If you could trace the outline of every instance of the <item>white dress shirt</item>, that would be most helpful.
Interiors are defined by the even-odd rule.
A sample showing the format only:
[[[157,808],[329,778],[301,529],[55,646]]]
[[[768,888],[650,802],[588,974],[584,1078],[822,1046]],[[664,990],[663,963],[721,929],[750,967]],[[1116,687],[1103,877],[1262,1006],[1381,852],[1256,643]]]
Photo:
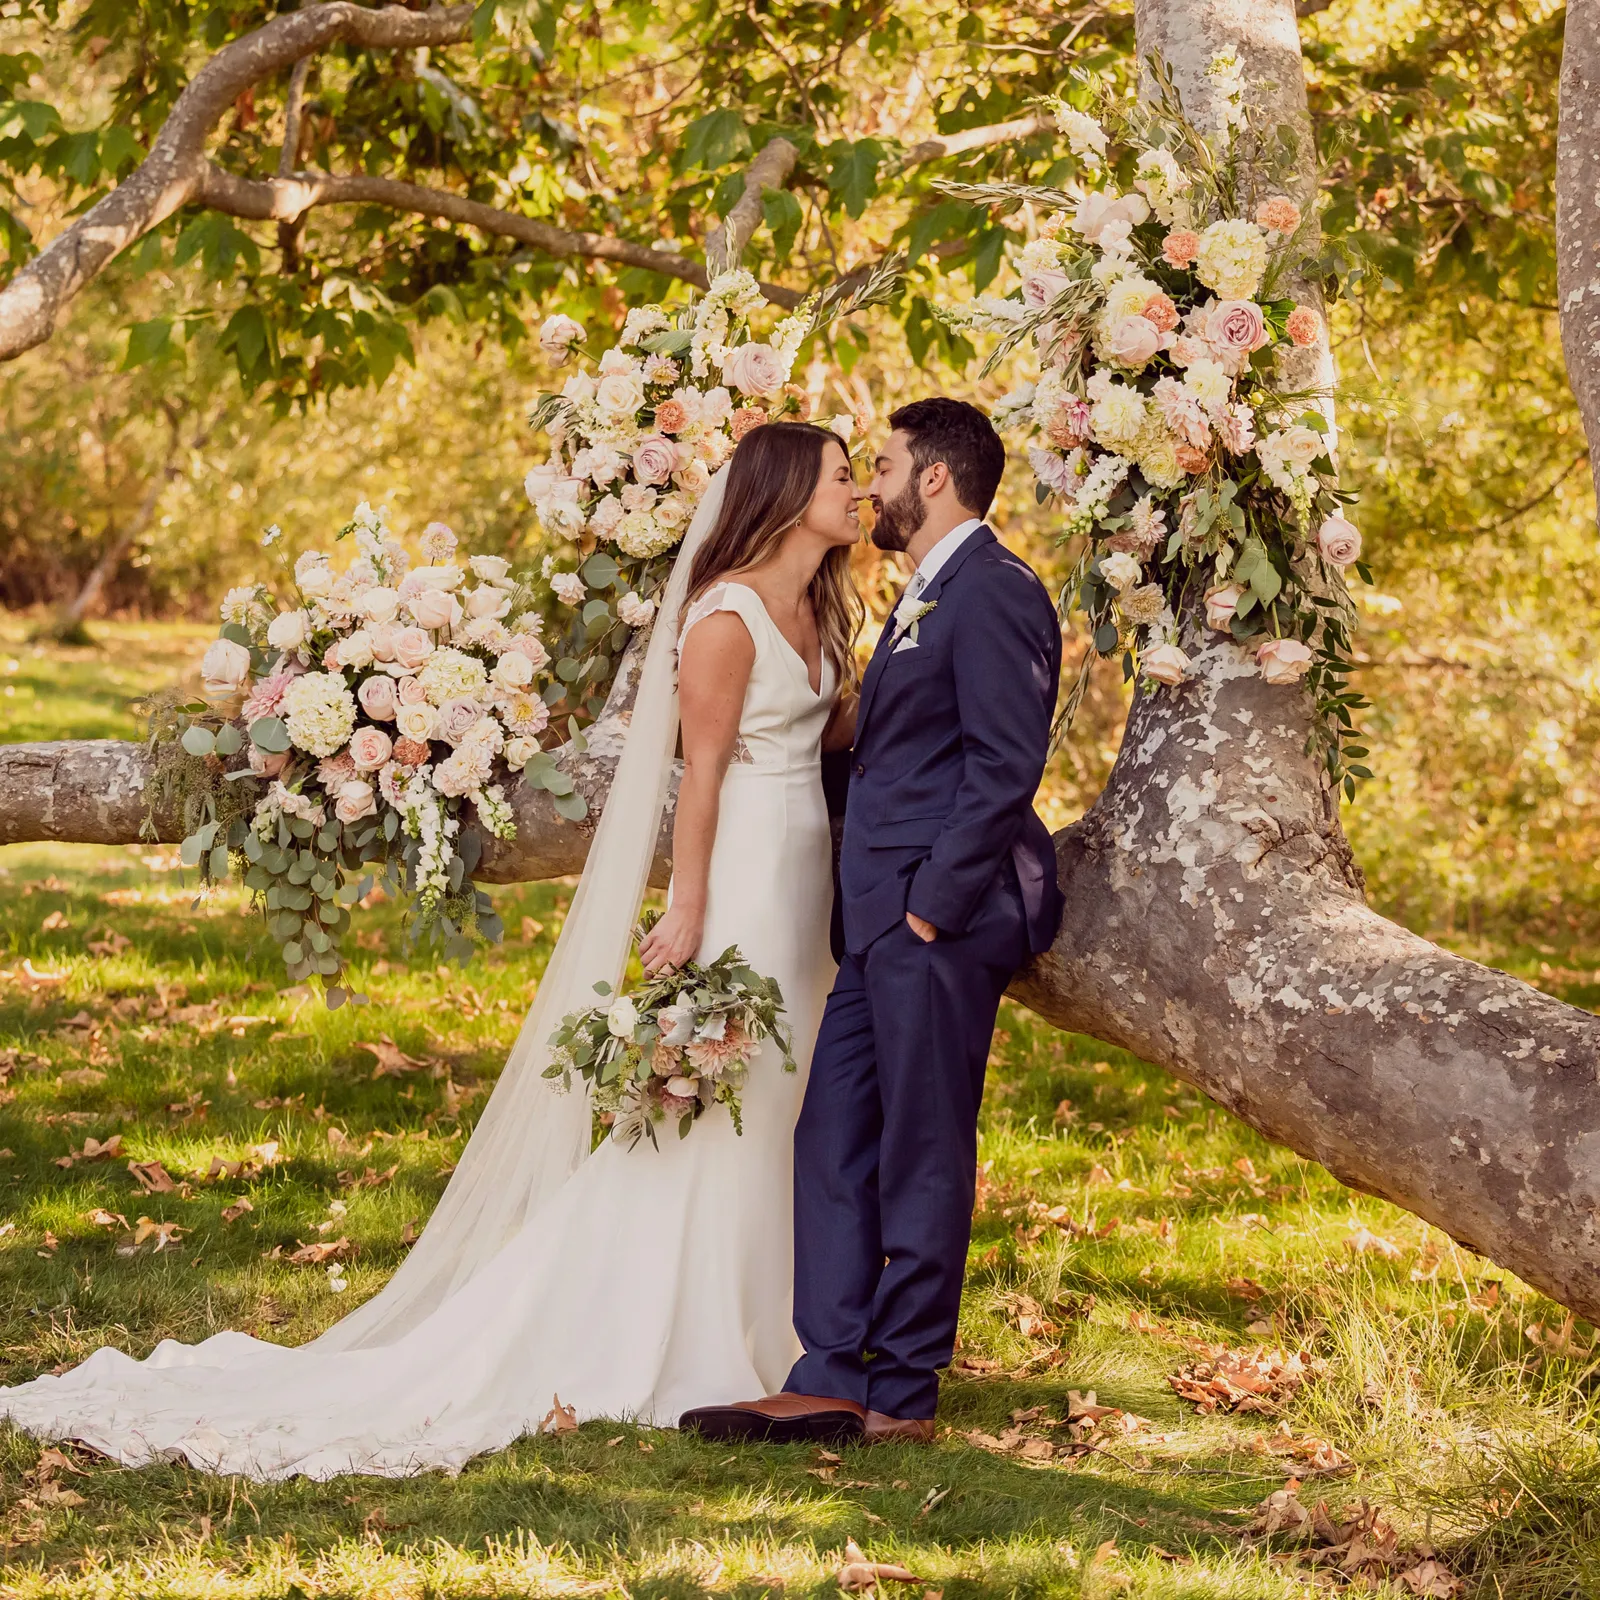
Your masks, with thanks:
[[[966,540],[978,529],[984,525],[983,518],[970,518],[951,529],[924,555],[906,589],[904,597],[915,600]]]

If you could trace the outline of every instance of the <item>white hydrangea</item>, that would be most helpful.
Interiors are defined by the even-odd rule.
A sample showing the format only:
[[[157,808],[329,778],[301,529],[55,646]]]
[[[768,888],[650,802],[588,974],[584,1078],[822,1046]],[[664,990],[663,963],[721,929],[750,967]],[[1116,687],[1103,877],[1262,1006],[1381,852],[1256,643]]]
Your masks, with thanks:
[[[1253,300],[1265,272],[1268,254],[1265,233],[1254,223],[1243,219],[1231,218],[1211,223],[1201,234],[1196,263],[1196,273],[1200,281],[1215,291],[1221,299]]]
[[[282,710],[290,739],[297,748],[319,757],[331,756],[344,746],[353,731],[356,717],[356,702],[341,674],[328,672],[309,672],[296,677],[283,692]]]
[[[487,686],[487,674],[483,661],[453,647],[443,647],[434,651],[418,671],[417,678],[432,705],[439,706],[449,700],[475,698],[483,693]]]
[[[616,535],[616,543],[625,554],[637,558],[647,558],[661,553],[670,548],[678,538],[677,530],[663,525],[648,511],[626,513],[619,526]]]

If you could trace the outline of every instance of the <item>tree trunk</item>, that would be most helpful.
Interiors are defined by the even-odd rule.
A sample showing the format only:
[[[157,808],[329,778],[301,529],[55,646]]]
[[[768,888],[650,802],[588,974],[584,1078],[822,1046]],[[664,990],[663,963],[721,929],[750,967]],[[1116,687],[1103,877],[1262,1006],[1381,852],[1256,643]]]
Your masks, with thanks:
[[[1179,690],[1137,696],[1109,785],[1089,814],[1056,838],[1067,911],[1055,947],[1018,978],[1013,996],[1052,1022],[1126,1047],[1203,1089],[1265,1135],[1321,1162],[1345,1182],[1412,1210],[1592,1320],[1600,1317],[1596,1230],[1600,1207],[1600,1020],[1500,973],[1447,954],[1369,911],[1323,770],[1304,753],[1311,709],[1303,689],[1268,687],[1245,652],[1206,630],[1190,630],[1195,676]],[[0,843],[39,838],[132,841],[139,823],[142,758],[135,747],[105,742],[0,748]],[[1142,50],[1161,49],[1185,94],[1198,94],[1205,60],[1223,44],[1238,45],[1258,100],[1299,133],[1303,161],[1311,158],[1292,0],[1139,0],[1135,15]],[[519,796],[519,839],[486,864],[491,882],[576,870],[588,843],[585,829],[558,820],[544,797]],[[602,800],[626,720],[627,671],[585,752],[566,763],[593,804]]]
[[[1556,220],[1560,317],[1564,356],[1590,450],[1591,469],[1600,494],[1600,102],[1600,7],[1590,0],[1567,6],[1560,83],[1560,119],[1556,181]]]

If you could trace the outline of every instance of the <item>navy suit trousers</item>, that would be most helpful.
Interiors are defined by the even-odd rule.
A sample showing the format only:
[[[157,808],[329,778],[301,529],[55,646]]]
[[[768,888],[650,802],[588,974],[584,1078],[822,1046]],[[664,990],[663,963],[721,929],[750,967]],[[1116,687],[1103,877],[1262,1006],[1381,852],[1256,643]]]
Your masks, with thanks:
[[[978,1115],[997,1006],[1008,983],[1030,954],[1026,915],[1015,872],[1008,861],[965,934],[923,943],[902,919],[858,954],[846,954],[826,1006],[795,1140],[795,1327],[805,1351],[784,1386],[791,1392],[850,1399],[880,1413],[903,1418],[928,1418],[936,1413],[938,1370],[948,1365],[954,1348],[974,1197]]]

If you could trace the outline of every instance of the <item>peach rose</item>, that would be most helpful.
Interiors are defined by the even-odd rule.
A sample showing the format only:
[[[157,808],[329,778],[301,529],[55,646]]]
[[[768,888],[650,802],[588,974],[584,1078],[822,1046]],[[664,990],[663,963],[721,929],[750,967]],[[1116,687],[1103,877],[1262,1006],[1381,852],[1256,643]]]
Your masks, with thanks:
[[[1176,229],[1169,232],[1163,240],[1162,253],[1167,263],[1175,268],[1181,269],[1189,266],[1197,259],[1200,242],[1199,235],[1194,230]]]
[[[421,627],[405,628],[394,635],[392,649],[393,660],[402,668],[409,672],[415,672],[433,653],[434,645]]]
[[[248,648],[231,640],[218,638],[209,645],[202,659],[201,670],[204,689],[207,695],[221,699],[227,699],[240,693],[249,678],[252,658]]]
[[[404,676],[395,680],[397,699],[400,706],[423,704],[427,702],[427,693],[425,688],[416,677]]]
[[[1205,619],[1208,626],[1217,631],[1228,632],[1244,591],[1235,583],[1211,589],[1205,596]]]
[[[248,752],[248,761],[251,772],[258,776],[270,778],[278,776],[290,760],[290,751],[267,753],[251,743]]]
[[[1264,679],[1270,684],[1291,684],[1303,677],[1311,664],[1312,652],[1306,645],[1297,640],[1275,638],[1264,641],[1257,651],[1257,661]]]
[[[335,815],[340,822],[349,824],[375,814],[377,809],[374,789],[371,783],[360,779],[348,780],[339,788],[335,805]]]
[[[375,721],[393,721],[398,707],[398,698],[394,679],[384,674],[375,674],[365,679],[357,688],[357,697],[364,712]]]
[[[507,651],[512,651],[526,656],[535,672],[542,670],[548,663],[550,659],[549,653],[541,640],[533,634],[525,634],[514,637],[507,647]]]
[[[1357,528],[1337,512],[1325,519],[1318,530],[1317,543],[1323,558],[1336,567],[1343,568],[1359,559],[1362,548],[1362,538]]]
[[[1165,686],[1174,686],[1186,680],[1191,660],[1178,645],[1169,642],[1158,645],[1141,653],[1139,665],[1143,675]]]
[[[394,660],[394,642],[399,631],[392,623],[372,626],[368,631],[374,661],[387,662]]]
[[[1286,333],[1296,347],[1308,347],[1319,343],[1322,330],[1321,320],[1315,310],[1304,306],[1298,306],[1290,313],[1286,322]]]

